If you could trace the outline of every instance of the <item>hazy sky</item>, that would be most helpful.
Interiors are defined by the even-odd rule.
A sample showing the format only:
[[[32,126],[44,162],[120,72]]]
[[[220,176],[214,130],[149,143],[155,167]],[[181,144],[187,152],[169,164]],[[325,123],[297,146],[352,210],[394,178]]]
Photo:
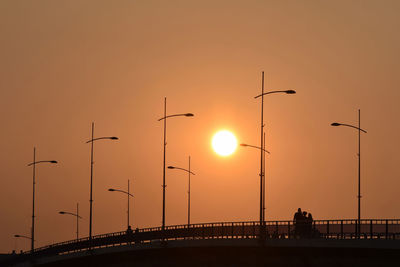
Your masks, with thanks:
[[[357,110],[361,108],[361,126],[369,132],[362,135],[362,218],[398,218],[400,177],[399,101],[400,67],[400,1],[348,1],[232,1],[104,1],[28,1],[0,0],[0,189],[0,252],[30,249],[29,240],[12,238],[14,234],[30,235],[32,204],[32,168],[25,166],[33,160],[33,147],[37,146],[37,160],[58,159],[59,165],[37,165],[36,246],[73,239],[75,235],[74,217],[57,214],[61,210],[74,211],[78,201],[82,217],[80,232],[82,236],[88,236],[90,164],[90,145],[84,143],[90,138],[91,122],[95,121],[95,137],[116,135],[120,141],[100,141],[95,143],[93,234],[126,230],[126,197],[106,190],[111,187],[125,189],[130,178],[134,196],[131,219],[134,228],[161,226],[163,124],[157,121],[163,114],[163,102],[166,95],[168,114],[193,112],[194,118],[173,118],[168,121],[167,138],[167,165],[187,166],[188,155],[192,158],[192,169],[196,174],[192,180],[192,223],[258,220],[259,190],[259,152],[254,149],[241,147],[230,157],[220,157],[211,150],[211,137],[219,129],[230,129],[241,143],[259,145],[260,101],[253,98],[261,91],[261,71],[266,73],[266,90],[295,89],[297,95],[271,95],[265,98],[265,120],[267,132],[267,148],[272,153],[267,157],[266,220],[290,220],[298,207],[311,212],[316,219],[357,218],[357,131],[349,128],[329,126],[334,121],[357,125]],[[187,175],[182,172],[167,169],[166,224],[185,224],[187,213]]]

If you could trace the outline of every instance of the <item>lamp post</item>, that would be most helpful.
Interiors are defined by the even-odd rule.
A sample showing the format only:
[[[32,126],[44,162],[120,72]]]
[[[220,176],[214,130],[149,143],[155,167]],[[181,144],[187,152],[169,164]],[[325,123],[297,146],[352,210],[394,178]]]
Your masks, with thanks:
[[[127,195],[127,229],[129,229],[130,224],[129,219],[130,221],[130,205],[129,205],[130,203],[129,198],[134,196],[131,193],[130,195],[129,189],[130,185],[129,187],[129,178],[128,181],[128,190],[126,191],[121,190],[117,189],[113,189],[113,188],[108,189],[108,191],[113,192],[119,192],[123,193]]]
[[[263,190],[263,197],[262,201],[263,205],[263,210],[262,208],[263,213],[262,216],[264,222],[265,220],[265,212],[266,208],[265,207],[265,203],[266,181],[266,171],[265,173],[266,167],[266,159],[265,155],[266,151],[265,152],[266,143],[265,136],[266,138],[266,134],[264,131],[263,138],[264,136],[263,143],[264,147],[263,148],[263,178],[262,182],[263,182],[262,188]]]
[[[91,160],[90,189],[90,204],[89,233],[89,249],[91,249],[92,239],[92,226],[93,200],[92,195],[93,197],[93,167],[94,161],[93,163],[94,145],[94,141],[105,139],[112,140],[118,140],[118,137],[113,136],[111,137],[104,137],[94,138],[94,122],[92,122],[92,136],[90,140],[85,143],[91,143]]]
[[[264,95],[272,94],[277,93],[293,94],[297,93],[293,90],[278,90],[266,92],[264,92],[264,72],[262,72],[262,86],[261,94],[254,97],[256,99],[260,97],[261,97],[261,125],[260,148],[264,148],[263,139],[264,129],[264,122],[263,118],[264,108]],[[260,226],[264,220],[263,211],[263,198],[264,200],[263,191],[263,161],[264,163],[263,156],[264,152],[263,149],[260,149]]]
[[[59,211],[59,214],[63,214],[64,216],[64,214],[71,215],[76,217],[76,238],[78,242],[79,236],[79,219],[83,219],[81,218],[83,217],[79,216],[79,203],[77,203],[76,213],[74,213],[63,211]]]
[[[35,195],[36,173],[36,164],[43,163],[50,163],[55,164],[58,162],[54,160],[50,160],[36,161],[36,149],[34,146],[33,161],[26,166],[32,166],[33,168],[33,181],[32,208],[32,217],[31,236],[31,253],[35,252],[34,251],[34,244],[35,238],[34,240],[35,228]]]
[[[191,174],[194,175],[196,175],[192,172],[191,172],[190,165],[190,155],[189,157],[189,168],[187,169],[182,168],[173,166],[168,166],[168,169],[176,169],[184,171],[188,173],[188,225],[190,225],[190,191],[191,193],[190,188],[191,183],[190,176]]]
[[[247,147],[255,148],[263,151],[269,154],[271,153],[267,150],[263,148],[256,146],[243,143],[241,144],[240,145],[240,146]]]
[[[188,117],[192,117],[195,116],[191,113],[187,113],[170,115],[167,116],[166,113],[166,96],[164,99],[164,117],[160,118],[158,121],[164,120],[164,135],[163,140],[164,138],[163,147],[163,186],[162,184],[163,190],[163,195],[162,214],[162,230],[166,229],[165,228],[165,187],[166,189],[165,180],[165,172],[166,152],[166,124],[167,118],[173,117],[184,116]]]
[[[20,235],[16,234],[15,236],[14,234],[14,237],[19,238],[24,238],[32,240],[30,239],[32,238],[24,235]]]
[[[264,154],[266,153],[270,154],[270,152],[269,151],[265,149],[265,132],[264,135],[264,148],[263,148],[256,146],[243,143],[239,145],[245,147],[249,147],[261,150],[263,154],[264,163],[263,161],[264,167],[263,169],[262,167],[262,171],[261,173],[263,174],[262,177],[263,178],[261,182],[262,182],[262,192],[261,197],[262,195],[262,221],[264,221],[265,217],[264,218],[265,204],[265,156]]]
[[[361,185],[360,187],[361,179],[361,168],[360,164],[361,160],[360,148],[361,144],[360,140],[361,136],[361,132],[367,133],[368,132],[362,129],[361,130],[360,121],[360,109],[358,109],[358,127],[352,125],[334,122],[335,123],[331,123],[331,126],[344,126],[352,128],[358,130],[358,197],[357,195],[358,201],[358,212],[357,231],[357,236],[359,239],[360,235],[361,217]]]

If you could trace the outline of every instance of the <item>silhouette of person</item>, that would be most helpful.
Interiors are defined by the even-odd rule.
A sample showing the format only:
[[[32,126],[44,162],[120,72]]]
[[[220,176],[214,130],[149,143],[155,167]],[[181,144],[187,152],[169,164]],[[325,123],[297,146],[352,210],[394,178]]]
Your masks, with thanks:
[[[312,226],[313,222],[313,218],[311,213],[308,213],[308,216],[306,221],[307,223],[306,222],[307,226],[306,225],[307,229],[307,232],[308,236],[312,236],[313,235]]]
[[[298,208],[298,210],[294,215],[293,221],[296,223],[300,218],[301,218],[302,214],[301,208]]]
[[[302,208],[298,208],[298,210],[294,215],[294,219],[293,219],[295,227],[295,235],[297,236],[301,236],[303,226],[302,228],[302,226],[304,223],[305,216],[304,218],[303,213],[301,209]]]
[[[127,238],[129,245],[131,242],[131,240],[133,235],[133,231],[130,225],[128,225],[128,227],[126,231],[126,236],[127,234],[126,238]]]
[[[127,234],[132,234],[133,232],[133,230],[132,230],[130,225],[129,225],[126,231]]]
[[[303,237],[307,235],[307,212],[305,211],[304,210],[302,214],[303,216],[303,220],[300,226],[301,227],[300,229],[300,233],[301,237]]]
[[[136,236],[135,237],[135,243],[141,243],[140,238],[138,242],[138,238],[139,228],[136,228],[135,231]]]
[[[305,211],[304,210],[302,214],[304,219],[307,218],[307,212]]]

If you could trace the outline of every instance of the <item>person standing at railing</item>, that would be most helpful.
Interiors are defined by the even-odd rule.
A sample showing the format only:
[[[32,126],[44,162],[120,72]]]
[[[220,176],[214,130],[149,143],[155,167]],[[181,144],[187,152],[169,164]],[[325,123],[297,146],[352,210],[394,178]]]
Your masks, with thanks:
[[[141,243],[141,241],[140,241],[138,233],[139,233],[139,228],[136,228],[135,231],[135,240],[134,238],[136,244],[137,243]]]
[[[133,235],[133,231],[130,225],[129,225],[126,231],[126,233],[129,245],[131,243],[131,239]]]
[[[313,222],[313,218],[311,213],[308,213],[308,216],[306,218],[306,227],[305,225],[306,232],[306,236],[308,237],[312,237],[313,235],[313,231],[312,226]]]
[[[126,231],[127,235],[134,233],[133,232],[133,231],[130,225],[129,225]]]
[[[294,221],[295,231],[295,236],[298,237],[298,236],[300,237],[304,234],[301,234],[305,231],[303,231],[305,222],[305,218],[301,209],[302,208],[298,208],[298,211],[294,214],[293,223]]]

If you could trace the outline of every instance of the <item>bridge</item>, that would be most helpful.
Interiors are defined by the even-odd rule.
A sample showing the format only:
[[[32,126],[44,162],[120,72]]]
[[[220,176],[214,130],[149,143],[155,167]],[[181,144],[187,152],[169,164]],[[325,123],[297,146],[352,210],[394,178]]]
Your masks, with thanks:
[[[296,225],[291,221],[266,221],[262,223],[258,221],[242,222],[225,222],[167,226],[164,230],[160,227],[147,228],[96,235],[91,240],[87,237],[48,245],[43,247],[36,248],[32,254],[29,250],[14,257],[14,262],[23,262],[48,258],[56,259],[68,255],[77,255],[84,256],[96,254],[96,251],[110,251],[118,251],[118,248],[162,248],[167,247],[171,244],[181,244],[194,245],[193,241],[201,241],[205,244],[212,245],[213,243],[228,246],[238,240],[251,242],[252,246],[264,246],[269,243],[272,247],[278,244],[288,244],[292,247],[305,246],[300,240],[314,240],[313,246],[322,247],[329,243],[331,248],[333,243],[338,248],[351,244],[352,248],[384,248],[400,252],[400,219],[362,219],[359,228],[359,235],[357,220],[353,219],[345,220],[314,220],[311,225]],[[306,231],[306,226],[311,231]],[[370,240],[376,240],[372,244]]]

